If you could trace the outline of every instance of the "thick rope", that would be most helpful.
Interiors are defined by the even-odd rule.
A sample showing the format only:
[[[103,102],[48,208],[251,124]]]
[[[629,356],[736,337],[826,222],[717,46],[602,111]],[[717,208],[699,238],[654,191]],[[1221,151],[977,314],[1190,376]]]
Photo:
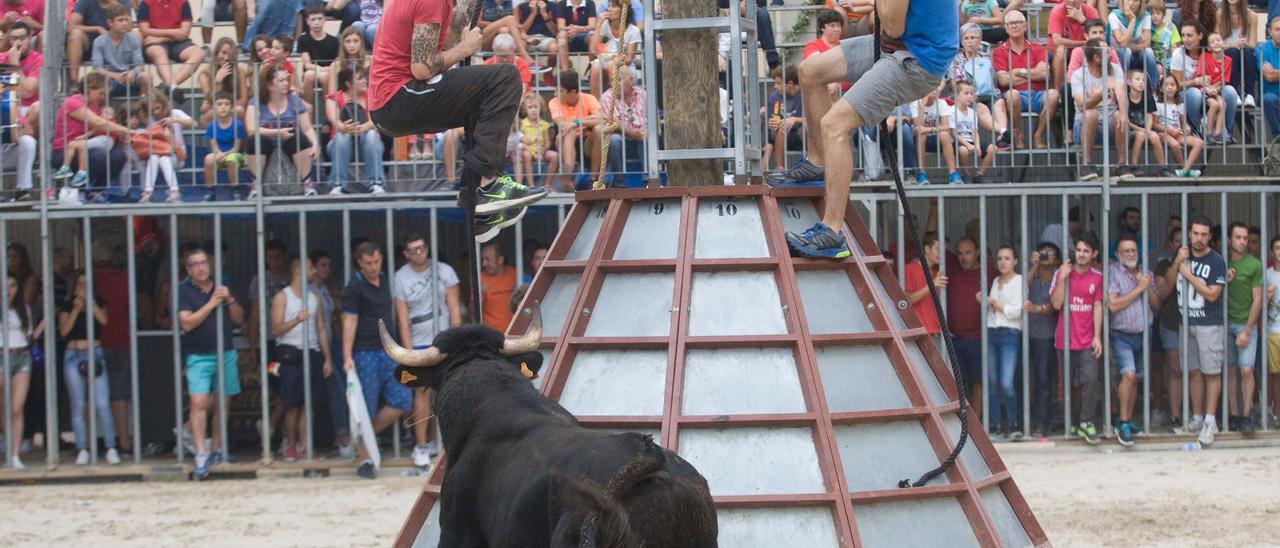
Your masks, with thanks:
[[[619,28],[614,31],[615,40],[622,42],[611,60],[612,68],[612,74],[610,92],[612,111],[605,113],[606,120],[600,133],[601,137],[601,151],[599,162],[598,178],[592,186],[592,190],[601,190],[606,188],[605,182],[608,157],[612,133],[620,127],[619,116],[620,106],[622,74],[624,65],[625,34],[629,11],[629,0],[625,0],[621,2]]]
[[[907,230],[917,251],[917,255],[937,316],[947,355],[950,361],[959,405],[960,437],[950,454],[939,466],[925,473],[913,483],[909,478],[899,481],[899,488],[920,487],[944,473],[954,465],[969,436],[968,429],[968,401],[966,395],[966,384],[960,369],[960,364],[954,348],[954,343],[932,274],[924,255],[924,248],[917,223],[906,196],[902,175],[895,161],[896,155],[887,122],[882,121],[878,127],[878,137],[881,155],[893,175],[896,191],[907,225]],[[874,17],[874,61],[879,62],[881,55],[881,25],[877,2]]]

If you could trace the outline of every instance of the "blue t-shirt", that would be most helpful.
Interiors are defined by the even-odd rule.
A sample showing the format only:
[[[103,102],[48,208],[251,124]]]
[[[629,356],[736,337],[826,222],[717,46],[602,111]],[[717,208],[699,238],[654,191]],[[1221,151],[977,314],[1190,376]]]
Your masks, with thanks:
[[[1181,299],[1187,299],[1188,326],[1221,326],[1224,322],[1224,313],[1225,293],[1221,293],[1216,301],[1209,302],[1184,280],[1179,280],[1177,287]],[[1190,256],[1187,260],[1191,273],[1210,288],[1216,285],[1225,286],[1227,270],[1225,261],[1218,252],[1211,250],[1203,257]]]
[[[768,101],[768,116],[772,117],[776,116],[781,118],[796,117],[803,117],[803,111],[800,92],[790,97],[773,90]],[[791,131],[800,131],[802,126],[794,126]]]
[[[218,151],[230,151],[234,146],[236,140],[244,140],[246,135],[245,127],[241,121],[237,119],[233,119],[230,127],[221,127],[216,119],[209,123],[206,129],[205,136],[208,141],[217,143],[218,147]]]
[[[1262,42],[1257,46],[1256,51],[1257,69],[1260,73],[1264,63],[1270,63],[1273,69],[1280,69],[1280,48],[1277,48],[1269,39]],[[1264,78],[1259,78],[1262,86],[1262,90],[1264,94],[1268,93],[1280,95],[1280,82],[1269,82]]]
[[[554,37],[556,33],[552,33],[548,25],[549,21],[541,15],[537,15],[527,32],[525,34],[531,36],[545,36]],[[529,3],[525,2],[516,7],[517,15],[517,21],[522,24],[528,17],[532,8]],[[555,2],[548,2],[547,7],[548,15],[553,20],[559,9]]]
[[[958,11],[954,0],[910,0],[906,16],[904,31],[900,39],[925,70],[938,77],[944,77],[949,66],[957,54],[959,42],[959,32]]]

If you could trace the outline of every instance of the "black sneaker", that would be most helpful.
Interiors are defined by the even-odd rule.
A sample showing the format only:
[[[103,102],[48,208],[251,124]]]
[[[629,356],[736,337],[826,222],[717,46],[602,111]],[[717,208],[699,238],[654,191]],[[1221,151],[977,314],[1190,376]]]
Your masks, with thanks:
[[[1097,170],[1092,168],[1085,168],[1081,170],[1080,181],[1084,182],[1098,180],[1100,176]]]
[[[1251,435],[1255,434],[1256,430],[1252,416],[1242,416],[1239,421],[1239,431],[1245,435]]]
[[[786,233],[786,239],[790,248],[803,257],[841,260],[850,256],[851,252],[844,239],[843,235],[820,222],[798,235],[791,232]]]
[[[1236,431],[1240,430],[1241,422],[1241,417],[1236,415],[1229,415],[1227,422],[1228,428],[1231,430]]]
[[[1011,146],[1009,131],[1004,129],[997,137],[995,143],[998,150],[1009,150]]]
[[[527,206],[518,208],[502,210],[492,215],[476,217],[474,231],[476,243],[485,243],[497,236],[501,230],[518,222],[527,211]]]
[[[1121,445],[1127,447],[1134,445],[1133,432],[1133,425],[1128,421],[1120,422],[1117,428],[1117,442]]]
[[[376,479],[377,475],[373,462],[370,460],[364,460],[357,466],[357,476],[364,479]]]
[[[766,182],[771,186],[812,186],[815,182],[820,183],[825,180],[825,168],[810,163],[807,159],[803,159],[786,171],[769,174]]]
[[[548,189],[541,187],[532,189],[518,183],[508,175],[502,175],[487,187],[477,187],[476,202],[476,215],[490,215],[505,210],[529,205],[545,197]]]

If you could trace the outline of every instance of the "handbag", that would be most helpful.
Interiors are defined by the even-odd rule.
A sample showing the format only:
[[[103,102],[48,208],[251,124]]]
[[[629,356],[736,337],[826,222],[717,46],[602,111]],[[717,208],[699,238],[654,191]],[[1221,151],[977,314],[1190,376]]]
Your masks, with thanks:
[[[81,362],[78,366],[78,373],[83,378],[88,378],[89,368],[92,367],[93,371],[93,377],[97,377],[103,374],[105,367],[104,360],[96,356]]]
[[[276,361],[283,363],[301,363],[303,360],[303,355],[301,349],[290,345],[281,344],[277,344],[275,351],[275,355]]]

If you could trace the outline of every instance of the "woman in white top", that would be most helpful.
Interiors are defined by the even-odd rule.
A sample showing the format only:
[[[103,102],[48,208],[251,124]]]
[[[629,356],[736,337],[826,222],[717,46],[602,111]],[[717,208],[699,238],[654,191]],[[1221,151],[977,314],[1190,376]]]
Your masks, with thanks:
[[[293,259],[291,266],[291,283],[272,298],[271,315],[271,333],[276,339],[276,359],[279,365],[281,403],[285,408],[283,431],[286,442],[283,458],[287,461],[296,460],[299,451],[305,451],[307,435],[304,424],[305,386],[303,347],[310,354],[312,398],[322,397],[324,388],[320,379],[329,377],[333,373],[327,327],[324,322],[316,322],[317,316],[310,314],[319,307],[318,294],[307,292],[306,306],[303,305],[303,279],[301,273],[304,260],[309,279],[314,276],[314,269],[309,260]]]
[[[602,86],[611,86],[613,59],[615,55],[623,55],[623,65],[633,65],[636,61],[636,51],[642,39],[642,33],[635,23],[636,13],[628,9],[626,21],[622,19],[621,0],[609,0],[604,16],[597,19],[597,28],[591,39],[590,50],[599,54],[598,58],[592,62],[590,76],[590,92],[598,98],[602,98]]]
[[[40,336],[43,329],[43,321],[33,329],[31,325],[32,317],[30,307],[19,295],[19,285],[15,274],[9,274],[7,278],[6,297],[8,304],[2,322],[2,329],[6,342],[7,357],[0,355],[0,360],[7,359],[8,375],[0,375],[0,394],[4,393],[7,385],[11,392],[9,397],[12,421],[4,430],[12,432],[9,461],[15,470],[22,470],[26,468],[19,458],[19,448],[24,435],[24,410],[30,383],[32,360],[30,349],[30,342]]]
[[[1204,115],[1205,97],[1202,87],[1208,83],[1208,77],[1196,77],[1196,73],[1201,57],[1207,54],[1208,35],[1205,29],[1198,20],[1183,20],[1181,32],[1183,45],[1175,50],[1172,56],[1170,69],[1182,90],[1187,119],[1193,129],[1204,135],[1208,128],[1201,128],[1201,121]],[[1220,92],[1225,103],[1226,117],[1224,130],[1229,140],[1233,131],[1240,98],[1235,88],[1227,85]]]
[[[1280,265],[1280,237],[1273,237],[1270,243],[1271,261],[1272,265],[1266,269],[1265,275],[1267,303],[1265,321],[1267,333],[1267,351],[1269,374],[1269,384],[1268,391],[1271,408],[1280,412],[1280,288],[1280,270],[1276,270]]]
[[[1018,260],[1015,249],[1008,244],[998,247],[996,254],[996,266],[999,274],[991,286],[987,301],[988,356],[991,361],[989,368],[989,381],[990,423],[996,436],[1008,436],[1013,440],[1021,439],[1019,395],[1014,382],[1020,355],[1021,341],[1021,324],[1023,297],[1023,278],[1015,270]]]

